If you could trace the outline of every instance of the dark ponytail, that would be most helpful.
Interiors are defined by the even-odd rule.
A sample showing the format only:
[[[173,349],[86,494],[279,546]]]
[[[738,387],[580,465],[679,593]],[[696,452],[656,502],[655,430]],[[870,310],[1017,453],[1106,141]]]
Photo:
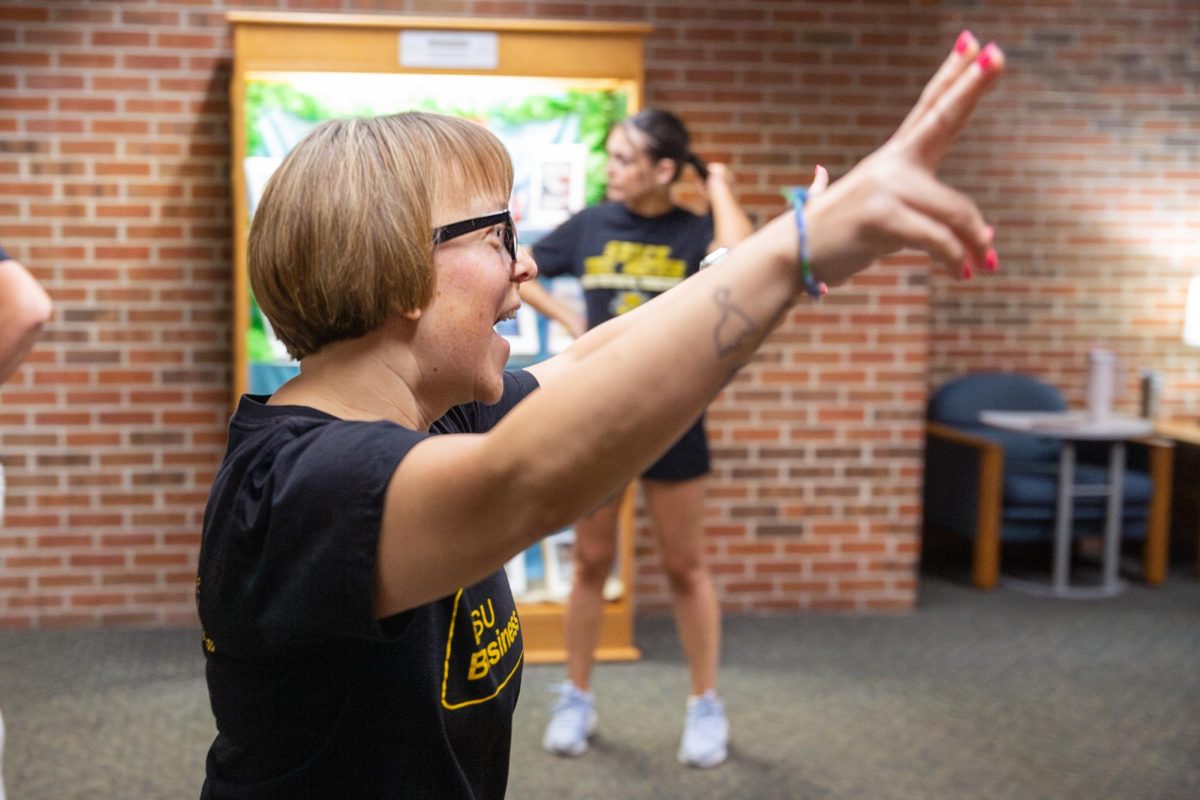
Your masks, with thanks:
[[[676,170],[672,180],[677,180],[684,165],[691,164],[703,180],[707,180],[708,172],[706,164],[690,150],[690,136],[684,123],[675,115],[665,110],[647,108],[617,124],[634,128],[642,134],[645,152],[654,161],[665,158],[675,162]]]

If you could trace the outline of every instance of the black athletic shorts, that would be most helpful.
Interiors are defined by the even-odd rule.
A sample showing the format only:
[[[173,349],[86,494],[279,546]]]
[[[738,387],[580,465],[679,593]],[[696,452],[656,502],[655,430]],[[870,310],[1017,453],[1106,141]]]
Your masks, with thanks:
[[[693,479],[708,473],[710,469],[709,450],[704,425],[704,417],[702,417],[654,464],[642,474],[643,478],[671,482],[678,482]]]

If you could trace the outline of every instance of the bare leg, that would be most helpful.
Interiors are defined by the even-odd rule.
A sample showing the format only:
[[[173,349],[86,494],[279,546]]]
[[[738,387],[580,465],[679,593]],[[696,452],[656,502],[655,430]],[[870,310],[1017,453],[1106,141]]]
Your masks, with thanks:
[[[607,503],[576,523],[573,550],[574,574],[564,620],[567,655],[567,677],[576,687],[585,691],[589,690],[592,667],[602,628],[604,602],[602,592],[615,556],[620,498],[620,493]]]
[[[680,482],[643,480],[647,503],[659,540],[664,569],[672,592],[677,626],[690,673],[692,695],[699,695],[716,687],[720,640],[720,610],[711,574],[706,561],[703,539],[703,522],[706,479],[702,477]]]

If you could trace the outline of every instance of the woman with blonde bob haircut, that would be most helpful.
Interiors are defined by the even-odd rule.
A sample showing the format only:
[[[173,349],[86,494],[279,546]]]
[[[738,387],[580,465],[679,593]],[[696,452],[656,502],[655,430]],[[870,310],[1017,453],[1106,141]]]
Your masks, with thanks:
[[[971,200],[937,181],[936,167],[1003,65],[1002,53],[964,33],[893,138],[829,188],[813,185],[808,203],[775,219],[733,248],[722,265],[581,336],[566,352],[523,371],[505,371],[509,346],[493,327],[517,312],[521,288],[538,270],[517,244],[510,212],[511,165],[496,139],[473,123],[426,113],[327,123],[298,144],[268,184],[251,229],[250,269],[253,291],[302,371],[271,396],[243,396],[230,424],[228,445],[206,507],[197,589],[210,698],[219,731],[208,753],[203,798],[502,798],[506,792],[511,733],[523,659],[521,624],[501,565],[535,541],[594,508],[661,456],[797,302],[807,301],[818,281],[838,284],[879,257],[906,246],[922,249],[953,271],[996,265],[990,230]]]
[[[359,336],[380,325],[391,310],[413,310],[427,303],[433,288],[433,246],[428,232],[433,203],[451,192],[506,196],[511,192],[512,166],[505,148],[485,128],[463,119],[406,114],[376,118],[333,120],[319,125],[279,168],[263,193],[248,240],[248,260],[255,297],[293,358],[301,359],[332,341]]]

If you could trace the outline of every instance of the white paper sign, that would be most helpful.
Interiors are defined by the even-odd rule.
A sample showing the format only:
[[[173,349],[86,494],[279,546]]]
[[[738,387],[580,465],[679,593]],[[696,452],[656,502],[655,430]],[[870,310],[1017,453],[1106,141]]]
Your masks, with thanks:
[[[493,69],[498,68],[498,36],[495,32],[407,30],[400,32],[400,64],[405,67]]]

